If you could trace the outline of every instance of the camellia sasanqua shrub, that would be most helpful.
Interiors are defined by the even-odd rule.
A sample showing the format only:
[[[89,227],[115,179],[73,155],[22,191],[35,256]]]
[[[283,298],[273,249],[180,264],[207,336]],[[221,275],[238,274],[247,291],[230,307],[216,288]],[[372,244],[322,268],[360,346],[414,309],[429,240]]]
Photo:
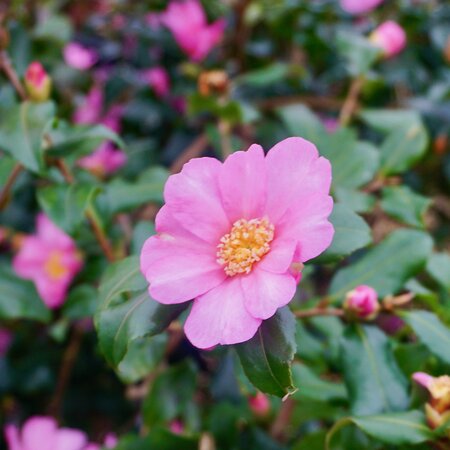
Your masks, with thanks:
[[[450,449],[450,4],[436,0],[95,0],[10,1],[0,3],[0,450],[323,450]]]

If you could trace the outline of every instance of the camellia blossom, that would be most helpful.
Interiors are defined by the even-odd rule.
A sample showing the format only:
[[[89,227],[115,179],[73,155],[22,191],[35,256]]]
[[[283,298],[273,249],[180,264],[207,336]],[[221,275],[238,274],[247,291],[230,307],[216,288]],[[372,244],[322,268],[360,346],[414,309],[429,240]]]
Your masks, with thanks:
[[[343,10],[350,14],[358,15],[359,14],[363,14],[371,11],[381,4],[385,0],[340,0],[340,5]]]
[[[123,151],[116,149],[111,142],[104,142],[99,148],[92,153],[79,159],[78,161],[78,165],[83,168],[90,171],[100,177],[114,173],[122,167],[127,162],[127,156]]]
[[[319,156],[316,147],[306,140],[294,137],[278,143],[265,156],[262,147],[255,144],[246,151],[239,151],[228,157],[224,163],[212,158],[196,158],[184,165],[181,173],[169,177],[164,190],[165,204],[156,217],[157,234],[146,241],[141,253],[141,271],[149,282],[149,293],[158,303],[175,304],[195,299],[185,325],[185,333],[192,344],[200,348],[208,348],[218,344],[235,344],[251,339],[263,321],[274,315],[277,309],[289,303],[295,294],[298,276],[304,262],[316,257],[330,245],[335,230],[328,219],[334,204],[329,194],[331,179],[331,167],[328,160]]]
[[[48,217],[41,213],[37,219],[37,234],[23,238],[20,248],[13,260],[13,268],[20,277],[32,280],[36,286],[38,293],[49,308],[56,308],[62,305],[65,299],[68,288],[76,274],[81,270],[83,264],[81,255],[71,237],[66,234],[50,221]]]
[[[142,77],[146,83],[148,83],[152,89],[153,89],[157,96],[162,97],[166,96],[170,90],[170,83],[168,75],[166,70],[162,67],[157,67],[148,69],[142,72]]]
[[[366,320],[371,320],[375,318],[380,308],[377,293],[372,287],[365,285],[359,285],[354,289],[347,293],[343,308],[352,316]]]
[[[42,102],[48,100],[50,94],[52,83],[51,79],[40,62],[36,61],[30,64],[27,69],[25,75],[25,85],[27,92],[28,96],[34,101],[38,102]]]
[[[194,61],[199,62],[203,60],[207,55],[222,39],[226,22],[222,19],[208,25],[206,16],[201,4],[198,0],[172,0],[166,10],[161,16],[161,22],[168,28],[169,28],[178,44],[187,55]]]
[[[86,70],[91,68],[98,60],[98,56],[96,51],[91,49],[86,48],[80,44],[72,42],[65,46],[63,51],[65,62],[70,66],[79,70]]]
[[[383,51],[384,56],[388,58],[396,55],[404,49],[406,45],[406,34],[402,27],[393,21],[387,21],[382,24],[372,32],[369,38],[372,43]]]

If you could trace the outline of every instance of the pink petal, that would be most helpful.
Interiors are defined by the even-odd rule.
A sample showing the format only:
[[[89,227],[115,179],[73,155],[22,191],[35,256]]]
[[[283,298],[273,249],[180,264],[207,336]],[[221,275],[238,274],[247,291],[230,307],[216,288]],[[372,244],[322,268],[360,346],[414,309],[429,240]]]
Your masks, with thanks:
[[[13,268],[17,275],[23,278],[32,279],[42,272],[42,269],[48,257],[49,249],[47,245],[43,243],[40,239],[34,236],[29,236],[23,239],[22,245],[18,252],[13,259]]]
[[[87,443],[87,439],[86,434],[82,432],[77,430],[66,428],[62,428],[57,431],[54,450],[82,450]]]
[[[226,277],[224,270],[216,261],[216,248],[198,240],[191,240],[178,236],[163,233],[149,238],[145,243],[141,253],[141,271],[150,283],[149,292],[152,297],[159,302],[168,304],[184,302],[206,292],[221,283]]]
[[[284,140],[274,146],[268,153],[266,158],[267,174],[267,210],[270,220],[275,224],[292,205],[295,201],[313,194],[329,192],[331,181],[331,167],[327,159],[319,158],[317,148],[310,142],[298,137],[293,137]]]
[[[220,162],[212,158],[198,158],[190,161],[184,165],[181,173],[170,176],[165,186],[164,195],[168,209],[178,222],[185,228],[200,238],[216,245],[221,237],[230,230],[231,226],[223,209],[217,180],[222,166]]]
[[[428,389],[432,382],[433,382],[434,378],[428,374],[423,372],[415,372],[412,377],[414,381],[426,388]]]
[[[266,199],[266,169],[263,150],[261,146],[254,144],[246,152],[242,151],[236,152],[227,158],[219,175],[219,182],[223,205],[229,219],[232,223],[242,218],[247,219],[257,218],[263,216]]]
[[[276,237],[270,244],[270,250],[258,264],[259,268],[269,272],[278,273],[285,273],[289,268],[293,260],[297,244],[295,240],[284,240]]]
[[[242,289],[244,296],[245,307],[253,317],[265,320],[273,316],[277,309],[288,304],[292,299],[296,290],[296,281],[294,277],[288,273],[284,274],[278,274],[267,272],[256,266],[249,275],[241,277]]]
[[[37,234],[40,239],[44,242],[48,243],[54,248],[74,248],[74,242],[71,237],[58,227],[44,214],[40,213],[37,218]]]
[[[299,251],[300,261],[304,262],[315,257],[325,250],[331,244],[334,233],[334,229],[331,223],[327,219],[331,212],[333,207],[333,202],[332,197],[318,194],[300,200],[292,209],[288,211],[280,222],[276,227],[276,231],[281,238],[286,239],[296,239],[299,246]]]
[[[55,450],[55,439],[57,431],[57,423],[53,418],[47,417],[41,417],[37,416],[29,419],[24,425],[22,429],[22,441],[24,450]]]
[[[234,344],[246,341],[253,337],[262,321],[251,316],[244,305],[244,295],[239,277],[229,278],[217,287],[211,290],[194,301],[191,311],[186,321],[184,329],[187,337],[195,347],[204,349],[212,347],[218,344]]]
[[[51,309],[54,309],[59,307],[63,304],[67,294],[68,284],[65,280],[54,280],[44,274],[34,279],[37,291],[47,307]]]
[[[7,443],[8,447],[9,450],[25,450],[22,446],[20,442],[19,433],[19,431],[17,427],[13,425],[6,425],[4,429],[5,438]]]

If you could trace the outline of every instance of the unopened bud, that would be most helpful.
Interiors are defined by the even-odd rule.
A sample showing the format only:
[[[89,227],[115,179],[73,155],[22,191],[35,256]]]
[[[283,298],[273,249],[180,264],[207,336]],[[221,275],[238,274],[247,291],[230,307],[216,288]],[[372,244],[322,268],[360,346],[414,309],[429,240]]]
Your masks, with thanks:
[[[227,93],[229,89],[229,80],[228,76],[226,72],[222,70],[214,70],[201,73],[198,80],[198,90],[202,96],[217,95],[222,95]]]
[[[378,300],[377,292],[372,287],[365,285],[360,285],[353,290],[347,293],[343,306],[347,316],[352,319],[357,319],[369,321],[374,319],[378,314],[380,307]]]
[[[50,96],[51,87],[52,83],[51,79],[40,62],[32,62],[28,67],[25,76],[25,85],[29,98],[34,101],[39,102],[43,102],[47,100]]]
[[[393,21],[387,21],[382,24],[371,33],[369,39],[373,44],[381,49],[384,56],[388,58],[394,56],[402,51],[406,45],[406,34],[402,27]]]
[[[248,400],[249,407],[255,416],[262,418],[266,417],[270,411],[270,402],[267,396],[261,392],[257,392],[255,396],[250,396]]]

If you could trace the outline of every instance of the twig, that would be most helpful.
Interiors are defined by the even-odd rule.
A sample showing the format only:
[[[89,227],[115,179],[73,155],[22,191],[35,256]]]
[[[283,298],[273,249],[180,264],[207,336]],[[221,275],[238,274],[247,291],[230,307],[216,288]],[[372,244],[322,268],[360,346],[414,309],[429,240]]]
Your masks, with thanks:
[[[27,100],[27,95],[25,90],[21,83],[19,78],[11,63],[10,59],[6,51],[2,50],[0,53],[0,67],[3,71],[23,101]]]
[[[301,95],[294,95],[292,96],[271,98],[259,101],[257,105],[260,109],[267,110],[277,109],[277,108],[294,104],[304,103],[313,108],[328,110],[339,110],[343,104],[342,100],[330,97],[309,96]]]
[[[54,163],[54,164],[59,170],[68,184],[72,184],[75,182],[75,178],[70,169],[62,159],[56,159]]]
[[[339,117],[339,121],[342,126],[346,126],[350,121],[352,117],[358,106],[358,98],[364,83],[364,76],[357,76],[352,82],[347,96],[341,109]]]
[[[12,170],[8,177],[5,184],[0,192],[0,210],[4,208],[6,206],[9,195],[9,193],[17,178],[23,169],[23,166],[19,163],[17,163]]]
[[[218,126],[218,130],[220,135],[220,143],[222,159],[224,160],[231,155],[232,151],[231,134],[231,126],[228,122],[223,120],[219,120]]]
[[[49,410],[51,415],[57,418],[59,414],[66,389],[70,380],[70,377],[78,355],[81,346],[83,335],[83,331],[81,327],[75,326],[69,343],[64,352],[59,372],[57,385],[49,406]]]
[[[278,414],[270,430],[270,435],[275,439],[279,440],[283,440],[286,429],[289,424],[292,414],[294,410],[295,404],[294,400],[289,396],[282,404]]]
[[[297,318],[306,318],[320,316],[328,316],[343,317],[345,312],[341,309],[330,308],[326,309],[320,308],[314,308],[312,309],[295,311],[294,313]]]
[[[202,155],[206,148],[209,142],[207,135],[203,133],[190,144],[184,151],[173,163],[170,168],[170,173],[178,173],[182,169],[183,165],[191,159]]]

